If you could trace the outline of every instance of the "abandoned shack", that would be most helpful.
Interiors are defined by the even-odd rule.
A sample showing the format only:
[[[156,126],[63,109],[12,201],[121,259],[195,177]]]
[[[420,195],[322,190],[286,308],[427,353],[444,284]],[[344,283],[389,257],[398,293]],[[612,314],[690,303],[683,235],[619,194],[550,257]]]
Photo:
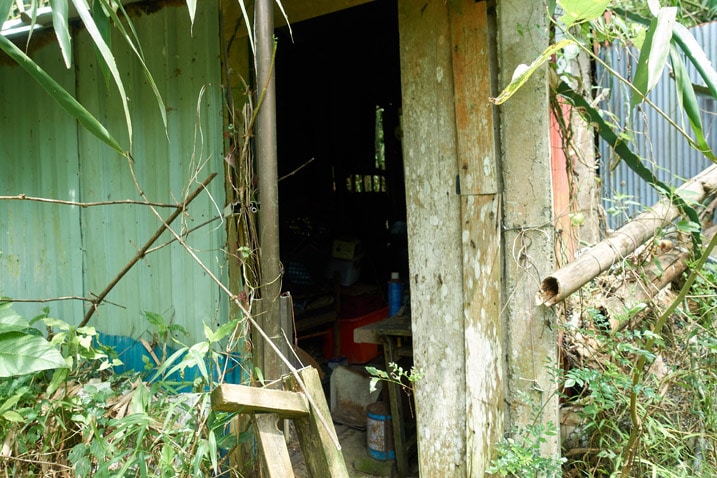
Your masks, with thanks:
[[[266,38],[251,46],[241,8],[235,0],[198,2],[193,24],[182,1],[128,2],[128,8],[165,108],[160,111],[140,65],[119,38],[112,49],[124,75],[134,131],[130,147],[121,100],[101,69],[85,30],[78,23],[73,30],[74,65],[67,69],[50,30],[35,30],[27,53],[77,98],[131,151],[136,181],[167,216],[195,190],[200,191],[174,225],[207,269],[202,269],[166,231],[110,291],[91,319],[106,341],[126,351],[125,363],[142,367],[140,337],[152,337],[147,311],[187,329],[186,343],[203,340],[204,326],[224,324],[236,311],[209,276],[210,272],[238,295],[258,292],[245,287],[251,270],[243,259],[250,230],[238,219],[257,214],[260,255],[271,256],[263,241],[273,240],[281,258],[280,280],[264,268],[261,308],[268,310],[283,291],[292,294],[297,333],[328,356],[354,354],[353,361],[373,359],[377,350],[353,343],[353,324],[341,331],[342,320],[362,319],[355,326],[388,317],[385,286],[394,271],[403,283],[405,312],[410,318],[410,357],[423,376],[415,386],[416,444],[421,476],[464,477],[483,476],[495,443],[511,425],[533,421],[531,405],[544,404],[543,420],[556,422],[558,407],[546,362],[556,360],[557,345],[549,309],[532,305],[541,277],[554,268],[553,219],[547,77],[539,71],[510,101],[497,109],[488,100],[508,83],[517,65],[530,62],[549,42],[543,2],[453,0],[418,2],[411,0],[283,0],[273,14],[276,57],[268,76],[275,76],[275,123],[258,125],[256,164],[265,160],[264,138],[275,136],[277,202],[267,199],[271,171],[242,183],[239,161],[248,159],[231,139],[241,134],[253,107],[271,109],[251,95],[265,85],[257,79],[253,49],[266,51]],[[0,296],[15,298],[17,311],[30,318],[42,307],[32,299],[97,297],[162,225],[144,205],[109,203],[140,198],[127,161],[70,118],[14,62],[0,56],[0,219]],[[78,325],[87,314],[92,300],[57,300],[50,303],[52,314]],[[252,371],[239,365],[231,380],[246,381]],[[559,453],[558,437],[549,437],[545,453]],[[28,31],[2,32],[24,45]],[[68,204],[29,201],[30,196],[72,202]],[[248,346],[237,352],[237,363],[250,359]],[[310,313],[328,295],[322,315]],[[271,353],[258,342],[253,357]],[[278,219],[278,230],[266,232],[269,219]]]

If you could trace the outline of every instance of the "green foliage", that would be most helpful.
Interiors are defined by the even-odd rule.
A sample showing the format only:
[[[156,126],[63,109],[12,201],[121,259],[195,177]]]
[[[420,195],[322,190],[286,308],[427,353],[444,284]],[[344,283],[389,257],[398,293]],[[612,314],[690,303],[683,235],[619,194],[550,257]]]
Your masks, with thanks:
[[[0,302],[0,377],[10,377],[33,373],[40,371],[67,367],[65,360],[58,350],[42,336],[27,322],[12,309],[10,302]]]
[[[711,266],[701,271],[690,294],[690,306],[673,315],[660,334],[655,333],[644,303],[626,310],[624,317],[613,317],[621,324],[639,324],[619,331],[610,330],[608,321],[598,309],[587,307],[583,308],[582,323],[564,328],[563,355],[569,358],[569,364],[559,375],[561,399],[565,409],[574,410],[580,421],[569,436],[564,436],[563,447],[569,459],[563,466],[565,476],[609,477],[614,476],[707,477],[717,474],[717,450],[714,445],[717,434],[717,411],[711,398],[717,391],[717,376],[713,371],[716,364],[715,346],[717,335],[713,320],[717,299],[717,276]],[[643,320],[635,320],[639,313]]]
[[[541,449],[542,445],[547,442],[547,438],[557,435],[557,429],[553,422],[543,423],[542,418],[541,407],[533,404],[533,422],[524,426],[516,427],[497,444],[495,450],[496,456],[486,471],[491,474],[507,477],[523,478],[536,477],[555,478],[563,476],[561,466],[567,459],[553,456],[545,456]]]
[[[385,381],[399,385],[405,392],[410,393],[413,389],[413,384],[420,380],[423,376],[421,371],[413,367],[408,371],[394,362],[389,362],[389,371],[385,371],[372,366],[366,366],[365,369],[371,375],[370,384],[370,392],[376,391],[376,386],[379,381]]]
[[[111,367],[119,364],[115,351],[99,344],[96,331],[91,327],[76,328],[60,320],[51,318],[46,310],[31,322],[42,322],[51,332],[51,344],[62,352],[62,363],[67,368],[28,373],[0,382],[0,443],[4,444],[4,459],[0,464],[0,472],[7,476],[42,476],[68,474],[79,477],[139,476],[144,477],[187,477],[220,475],[229,469],[225,452],[235,445],[235,439],[228,429],[232,414],[212,412],[208,389],[215,384],[218,352],[214,348],[234,332],[239,322],[232,322],[215,330],[206,329],[206,342],[182,348],[160,365],[149,382],[136,373],[114,374]],[[171,371],[197,369],[200,375],[190,382],[162,380]],[[169,337],[171,331],[179,331],[157,314],[147,313],[159,333]],[[194,392],[178,391],[194,386]],[[14,323],[24,326],[15,318]]]

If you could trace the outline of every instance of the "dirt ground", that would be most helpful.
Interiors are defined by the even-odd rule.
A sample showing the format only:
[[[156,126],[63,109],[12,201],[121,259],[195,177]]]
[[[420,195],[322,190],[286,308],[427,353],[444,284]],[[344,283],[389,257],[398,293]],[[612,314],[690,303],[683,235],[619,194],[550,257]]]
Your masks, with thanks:
[[[342,450],[350,478],[392,477],[396,475],[395,461],[382,462],[374,459],[368,454],[365,430],[361,430],[339,424],[335,424],[337,434],[342,447]],[[299,478],[310,478],[297,439],[292,427],[291,437],[288,445],[295,476]],[[418,473],[414,473],[411,477],[418,477]]]

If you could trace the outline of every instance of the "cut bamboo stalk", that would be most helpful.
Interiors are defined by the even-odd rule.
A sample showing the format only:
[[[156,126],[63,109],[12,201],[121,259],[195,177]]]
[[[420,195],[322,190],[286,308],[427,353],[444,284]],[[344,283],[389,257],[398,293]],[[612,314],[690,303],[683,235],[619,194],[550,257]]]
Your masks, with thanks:
[[[610,236],[582,254],[576,259],[544,279],[536,296],[536,303],[551,306],[562,301],[574,292],[621,260],[654,235],[656,230],[670,224],[681,212],[667,199],[659,202],[616,231]],[[706,198],[714,194],[717,189],[717,166],[713,165],[678,188],[676,192],[689,201],[701,202]]]

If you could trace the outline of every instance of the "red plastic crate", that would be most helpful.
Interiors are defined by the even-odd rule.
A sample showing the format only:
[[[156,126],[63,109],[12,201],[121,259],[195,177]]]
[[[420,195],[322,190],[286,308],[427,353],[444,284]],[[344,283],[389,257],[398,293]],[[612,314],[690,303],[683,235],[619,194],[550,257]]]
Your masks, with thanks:
[[[378,345],[365,343],[354,343],[354,329],[387,318],[388,310],[387,306],[382,308],[361,316],[353,318],[344,318],[340,319],[340,347],[341,355],[346,357],[349,363],[366,363],[379,355]]]

